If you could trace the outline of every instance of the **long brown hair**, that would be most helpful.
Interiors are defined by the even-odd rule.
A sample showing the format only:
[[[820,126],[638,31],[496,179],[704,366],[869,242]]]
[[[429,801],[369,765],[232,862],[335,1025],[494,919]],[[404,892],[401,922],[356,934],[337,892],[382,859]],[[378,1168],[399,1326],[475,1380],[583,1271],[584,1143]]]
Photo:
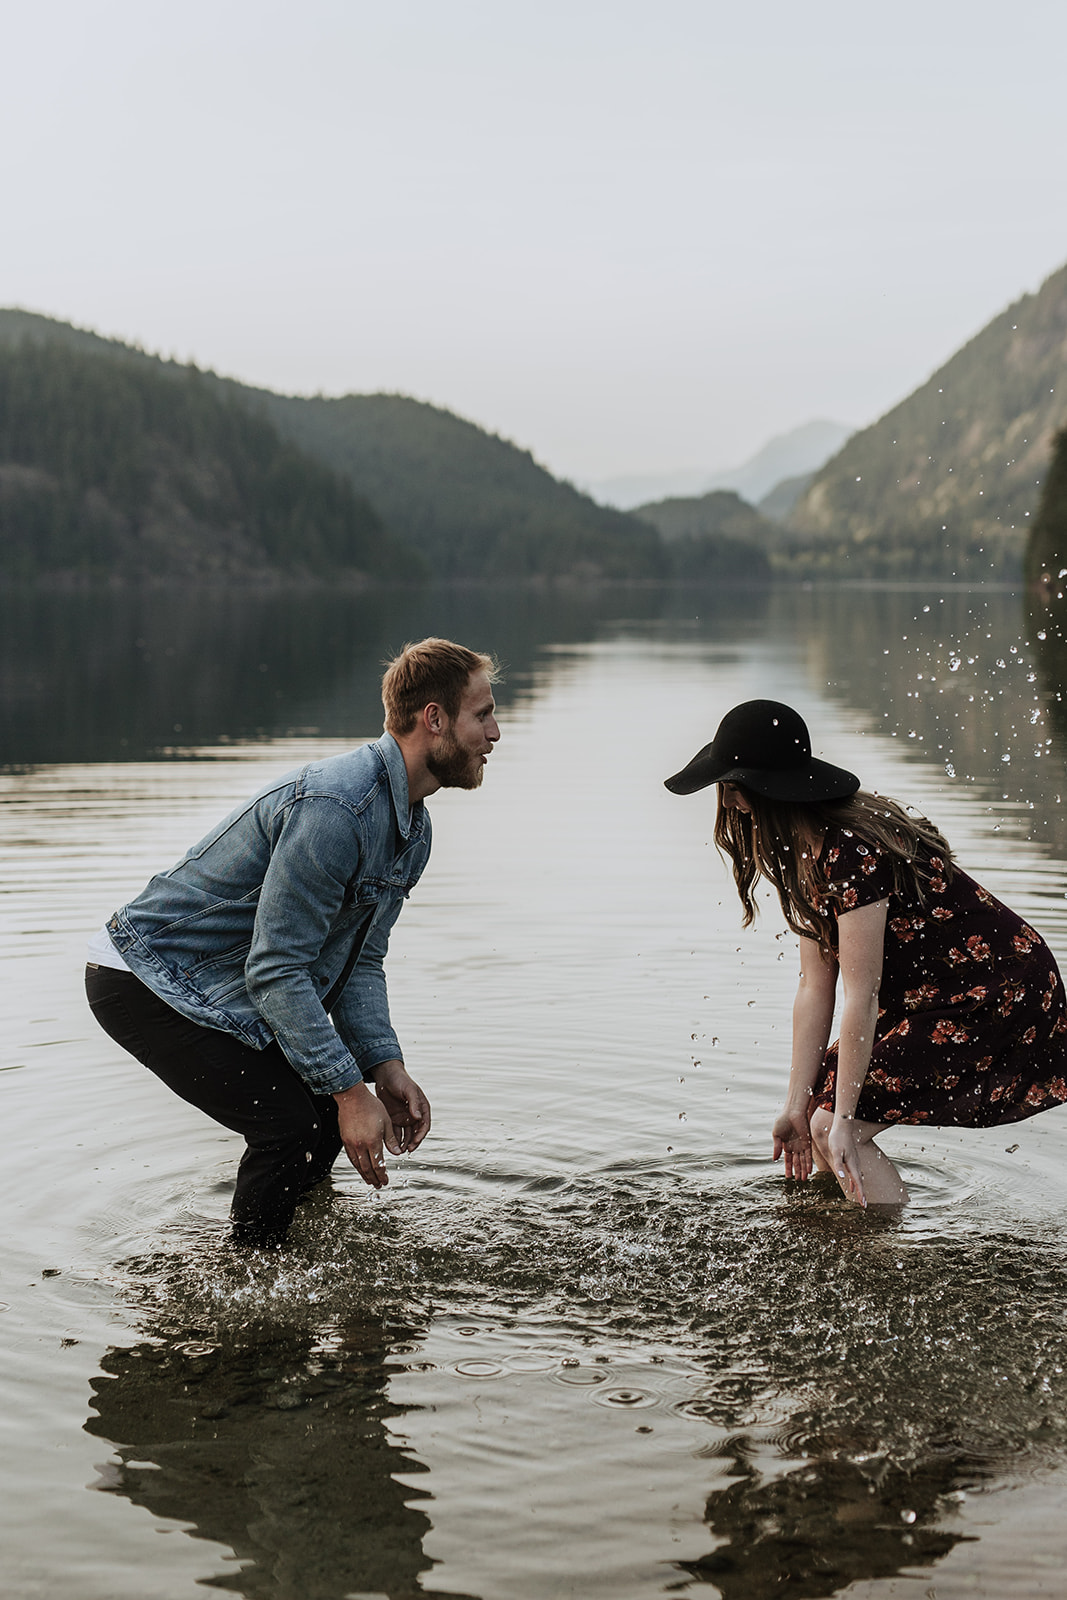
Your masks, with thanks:
[[[751,807],[750,813],[723,805],[721,786],[714,835],[716,846],[731,861],[738,894],[744,909],[743,926],[750,926],[758,910],[751,891],[761,875],[775,887],[788,926],[799,935],[816,939],[826,954],[836,950],[836,920],[832,913],[842,896],[834,890],[819,857],[822,839],[828,829],[845,829],[883,854],[892,868],[894,893],[924,902],[925,883],[932,874],[931,857],[937,856],[943,865],[941,875],[951,882],[953,854],[945,838],[931,822],[885,797],[861,790],[846,799],[794,802],[773,800],[735,784]]]

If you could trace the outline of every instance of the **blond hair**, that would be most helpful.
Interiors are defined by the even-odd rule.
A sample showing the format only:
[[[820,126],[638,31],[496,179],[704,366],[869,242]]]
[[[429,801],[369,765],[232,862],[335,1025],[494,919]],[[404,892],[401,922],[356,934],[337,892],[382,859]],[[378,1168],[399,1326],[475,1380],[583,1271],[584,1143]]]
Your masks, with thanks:
[[[410,643],[388,664],[382,681],[382,694],[386,730],[395,736],[409,733],[414,729],[421,711],[428,704],[437,703],[452,721],[458,714],[472,674],[485,671],[491,684],[499,679],[498,665],[491,655],[474,651],[445,639],[430,637],[415,643]]]

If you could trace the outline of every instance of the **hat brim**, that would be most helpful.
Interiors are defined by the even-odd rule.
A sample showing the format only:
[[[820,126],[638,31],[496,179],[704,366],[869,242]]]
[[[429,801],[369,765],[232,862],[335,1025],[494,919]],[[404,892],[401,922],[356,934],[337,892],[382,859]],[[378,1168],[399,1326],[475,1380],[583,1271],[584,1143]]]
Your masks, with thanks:
[[[797,768],[761,768],[730,765],[712,756],[710,747],[705,747],[679,772],[665,781],[665,787],[673,793],[681,795],[691,794],[720,782],[734,783],[767,798],[795,802],[841,799],[849,797],[861,787],[859,778],[846,770],[814,758]]]

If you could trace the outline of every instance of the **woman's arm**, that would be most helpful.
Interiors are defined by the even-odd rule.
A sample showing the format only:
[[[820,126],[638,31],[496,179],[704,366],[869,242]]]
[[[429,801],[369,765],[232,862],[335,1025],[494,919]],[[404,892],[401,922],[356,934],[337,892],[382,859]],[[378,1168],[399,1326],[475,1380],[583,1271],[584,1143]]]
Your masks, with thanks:
[[[828,1140],[836,1176],[849,1179],[853,1197],[864,1203],[864,1197],[853,1125],[855,1110],[870,1064],[878,1013],[878,998],[882,972],[888,899],[843,914],[838,921],[839,954],[843,999],[835,1098],[835,1117]]]
[[[785,1105],[773,1128],[773,1156],[776,1161],[784,1152],[786,1176],[801,1179],[809,1178],[813,1165],[809,1121],[812,1090],[823,1060],[831,1029],[837,976],[837,964],[825,958],[816,940],[802,938],[800,942],[801,974],[793,1010],[793,1038],[790,1076]]]

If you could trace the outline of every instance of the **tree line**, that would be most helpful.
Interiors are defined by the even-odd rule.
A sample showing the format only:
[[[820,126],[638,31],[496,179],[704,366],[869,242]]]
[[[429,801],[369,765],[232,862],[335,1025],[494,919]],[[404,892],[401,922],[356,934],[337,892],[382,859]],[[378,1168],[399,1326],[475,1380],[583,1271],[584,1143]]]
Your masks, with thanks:
[[[380,577],[418,577],[423,564],[387,533],[377,512],[344,478],[282,437],[270,419],[231,399],[215,380],[192,367],[173,366],[166,373],[147,363],[50,344],[25,342],[0,351],[0,571],[12,579],[62,574],[86,577],[197,577],[257,573],[322,575],[346,571]]]

